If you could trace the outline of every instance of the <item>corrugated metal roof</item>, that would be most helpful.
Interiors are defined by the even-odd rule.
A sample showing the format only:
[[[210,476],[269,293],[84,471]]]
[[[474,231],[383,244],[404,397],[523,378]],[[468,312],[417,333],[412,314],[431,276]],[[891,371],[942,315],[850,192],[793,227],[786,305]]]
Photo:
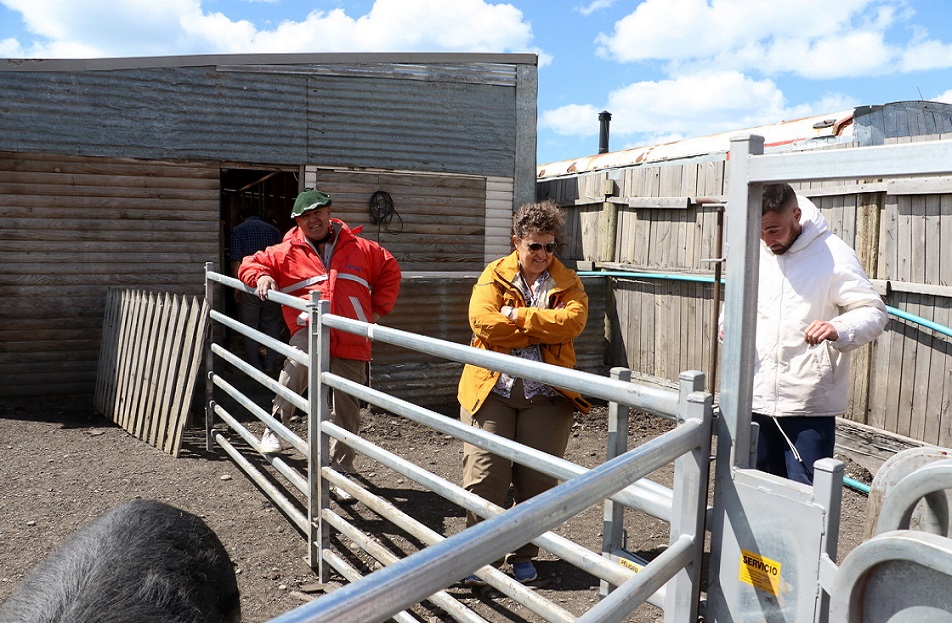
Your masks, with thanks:
[[[757,134],[765,137],[765,151],[778,151],[812,147],[818,145],[852,141],[852,128],[853,110],[847,110],[745,129],[650,146],[639,147],[539,165],[537,171],[537,179],[551,178],[585,172],[676,160],[722,153],[729,151],[731,137],[741,134]]]
[[[260,65],[343,65],[350,66],[366,64],[462,65],[485,64],[521,64],[537,66],[537,54],[485,53],[283,53],[267,54],[220,54],[80,59],[41,59],[37,58],[19,59],[14,58],[0,59],[0,71],[83,71],[233,65],[249,66]]]
[[[215,67],[220,71],[231,71],[338,76],[353,78],[357,77],[403,79],[433,82],[488,84],[511,87],[516,85],[515,65],[482,63],[472,64],[455,64],[443,63],[436,65],[401,63],[349,63],[324,65],[314,64],[282,65],[219,65]]]

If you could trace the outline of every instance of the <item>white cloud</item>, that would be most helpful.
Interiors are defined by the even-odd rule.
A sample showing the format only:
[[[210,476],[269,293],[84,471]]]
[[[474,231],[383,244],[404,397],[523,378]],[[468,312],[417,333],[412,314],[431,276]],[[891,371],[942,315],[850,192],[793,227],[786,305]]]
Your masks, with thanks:
[[[639,82],[609,93],[608,109],[613,112],[612,131],[622,134],[637,133],[683,133],[688,129],[693,129],[692,134],[705,134],[741,128],[768,120],[778,120],[785,106],[785,96],[771,80],[754,80],[738,72],[722,72],[691,75],[657,82]]]
[[[16,38],[8,38],[0,40],[0,58],[21,58],[25,56],[20,43]]]
[[[931,98],[931,101],[935,101],[945,103],[952,104],[952,88],[942,93]]]
[[[616,0],[594,0],[587,5],[577,9],[580,14],[587,17],[601,10],[607,9],[614,5]]]
[[[20,49],[23,56],[78,57],[209,53],[267,52],[444,51],[487,52],[540,52],[531,46],[532,28],[521,12],[510,4],[491,4],[483,0],[377,0],[368,14],[353,16],[340,9],[311,12],[297,21],[285,21],[272,28],[263,28],[244,20],[234,20],[220,12],[205,11],[200,0],[82,0],[3,0],[9,9],[20,12],[28,29],[41,43],[26,45],[22,42],[2,42],[3,50]],[[544,63],[552,58],[548,55],[541,55]]]
[[[952,45],[933,40],[919,42],[904,51],[901,60],[901,67],[903,71],[922,71],[940,69],[946,69],[952,67]]]
[[[528,49],[532,37],[531,28],[523,19],[522,13],[510,5],[490,5],[480,0],[459,0],[450,3],[439,0],[377,0],[369,13],[355,18],[338,9],[328,12],[315,11],[306,16],[302,22],[282,22],[272,31],[257,32],[251,45],[257,50],[292,52],[417,51],[448,51],[499,52]]]
[[[735,130],[851,108],[856,102],[837,94],[828,94],[812,102],[790,106],[783,92],[771,79],[755,80],[739,72],[728,71],[681,76],[668,80],[633,83],[610,93],[605,108],[612,113],[611,129],[613,140],[625,142],[630,146],[647,145]],[[542,112],[540,116],[540,126],[566,136],[591,136],[598,133],[597,114],[602,109],[590,104],[574,104]]]
[[[539,127],[550,129],[561,135],[568,136],[586,137],[598,133],[599,129],[598,115],[600,110],[591,105],[580,105],[570,104],[555,109],[541,112],[539,116]]]
[[[891,65],[897,57],[897,51],[885,44],[879,35],[866,31],[855,31],[841,36],[811,41],[800,39],[774,39],[769,44],[753,43],[744,48],[730,51],[715,57],[705,64],[716,67],[731,67],[756,70],[767,75],[790,74],[812,79],[829,79],[886,73],[891,71]]]
[[[766,75],[786,73],[814,79],[890,73],[900,68],[904,55],[901,48],[887,41],[887,30],[909,16],[904,0],[771,0],[645,0],[631,13],[617,22],[613,34],[599,34],[596,40],[598,55],[622,62],[662,61],[671,75],[697,72],[703,69],[754,71]],[[942,60],[951,58],[947,52]]]
[[[27,30],[37,38],[28,46],[23,46],[27,56],[65,58],[110,56],[168,54],[183,42],[181,24],[202,21],[204,17],[198,0],[125,0],[118,2],[107,0],[86,0],[79,2],[68,0],[5,0],[5,6],[20,13]]]

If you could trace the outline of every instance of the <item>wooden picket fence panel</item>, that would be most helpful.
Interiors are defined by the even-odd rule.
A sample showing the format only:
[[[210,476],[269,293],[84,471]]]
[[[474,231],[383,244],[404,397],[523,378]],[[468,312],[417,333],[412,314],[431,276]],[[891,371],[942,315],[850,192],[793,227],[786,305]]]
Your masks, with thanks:
[[[110,288],[107,295],[94,404],[97,410],[131,434],[174,456],[178,456],[200,365],[208,310],[204,299],[151,291]]]

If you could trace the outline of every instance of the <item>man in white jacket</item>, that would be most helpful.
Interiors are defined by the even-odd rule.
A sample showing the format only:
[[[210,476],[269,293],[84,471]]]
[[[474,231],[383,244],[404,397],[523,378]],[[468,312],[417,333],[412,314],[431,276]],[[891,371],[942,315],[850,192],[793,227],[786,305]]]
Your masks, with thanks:
[[[849,378],[849,352],[877,338],[888,320],[885,305],[873,288],[853,249],[830,231],[823,216],[808,198],[797,196],[789,184],[764,185],[756,346],[752,409],[754,421],[760,425],[756,469],[812,485],[814,461],[834,455],[835,417],[847,413]]]

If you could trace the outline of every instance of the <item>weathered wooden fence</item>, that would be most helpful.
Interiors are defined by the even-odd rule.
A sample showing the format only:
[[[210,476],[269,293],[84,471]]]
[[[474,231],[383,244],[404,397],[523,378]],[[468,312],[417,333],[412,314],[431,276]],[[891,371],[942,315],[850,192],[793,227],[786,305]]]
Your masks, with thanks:
[[[608,312],[612,339],[608,365],[628,366],[643,377],[674,384],[679,370],[693,368],[707,371],[714,334],[711,284],[675,279],[684,276],[712,278],[716,258],[717,210],[712,204],[690,204],[686,198],[724,199],[727,177],[724,155],[651,166],[636,166],[539,181],[538,197],[551,198],[569,210],[571,240],[565,257],[592,262],[603,270],[658,273],[657,277],[617,278]],[[850,180],[799,185],[799,192],[814,200],[836,234],[853,246],[888,305],[946,326],[952,324],[952,207],[952,176],[912,180]],[[952,338],[892,315],[882,338],[853,353],[850,421],[929,443],[952,447]],[[952,138],[949,134],[924,139]]]
[[[201,295],[202,263],[219,257],[220,172],[218,165],[197,162],[179,163],[55,154],[0,151],[0,338],[0,396],[92,395],[96,381],[104,303],[108,287],[159,289],[183,295]]]
[[[200,364],[207,314],[203,299],[137,290],[111,288],[107,295],[100,357],[94,401],[97,410],[133,435],[174,456],[178,456]]]

